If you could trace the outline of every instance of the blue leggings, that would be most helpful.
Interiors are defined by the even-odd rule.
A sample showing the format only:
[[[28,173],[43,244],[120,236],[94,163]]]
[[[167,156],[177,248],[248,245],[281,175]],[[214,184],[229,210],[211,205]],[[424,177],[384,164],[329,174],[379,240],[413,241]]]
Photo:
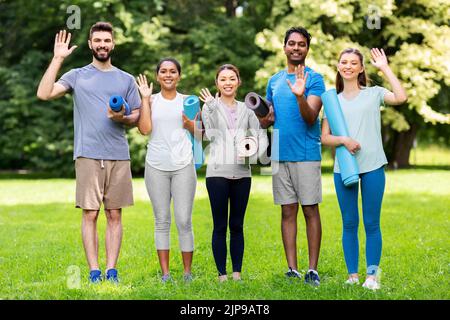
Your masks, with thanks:
[[[384,166],[377,169],[366,173],[360,174],[360,178],[362,199],[362,206],[364,226],[366,234],[366,251],[367,275],[375,275],[377,271],[380,261],[382,249],[382,240],[380,226],[380,217],[382,200],[385,186],[385,175]],[[359,183],[347,188],[342,181],[340,174],[334,172],[334,183],[342,216],[343,226],[343,231],[342,240],[345,260],[349,274],[358,273],[359,244],[358,237],[359,214],[358,207],[358,201]]]

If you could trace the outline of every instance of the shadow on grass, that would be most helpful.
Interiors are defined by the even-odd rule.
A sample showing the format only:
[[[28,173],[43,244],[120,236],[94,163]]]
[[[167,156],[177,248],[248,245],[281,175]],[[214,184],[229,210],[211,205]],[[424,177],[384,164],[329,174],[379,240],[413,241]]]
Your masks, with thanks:
[[[59,173],[51,172],[35,172],[27,170],[5,171],[0,171],[0,180],[7,180],[11,179],[20,180],[52,179],[64,178],[73,179],[75,178],[75,173],[68,175],[63,175]],[[412,165],[406,168],[396,169],[390,167],[386,167],[388,171],[401,171],[408,170],[406,171],[417,170],[433,170],[450,171],[450,164],[448,165]],[[270,168],[270,166],[252,165],[252,172],[253,176],[258,176],[259,170],[263,168]],[[327,165],[322,165],[321,172],[322,170],[322,174],[333,174],[333,166]],[[197,172],[197,177],[202,178],[206,177],[206,165],[203,165]],[[133,172],[133,178],[144,178],[144,172]]]
[[[59,173],[51,172],[35,172],[27,170],[19,170],[15,171],[0,171],[0,180],[8,180],[12,179],[19,180],[31,180],[44,179],[75,178],[75,172],[71,175],[63,175]]]
[[[54,179],[75,179],[75,173],[68,175],[63,175],[58,173],[46,172],[35,172],[27,170],[5,171],[0,171],[0,180],[21,180]],[[270,166],[252,165],[252,176],[259,176],[260,169],[265,168],[269,168],[270,171]],[[206,165],[203,165],[197,172],[197,178],[205,178],[206,174]],[[327,174],[333,172],[333,168],[330,166],[322,166],[322,172]],[[144,178],[144,172],[133,172],[132,174],[133,178]]]
[[[442,170],[446,171],[450,170],[450,165],[412,165],[410,166],[405,168],[397,169],[398,170]],[[395,169],[389,168],[389,170],[395,171]]]

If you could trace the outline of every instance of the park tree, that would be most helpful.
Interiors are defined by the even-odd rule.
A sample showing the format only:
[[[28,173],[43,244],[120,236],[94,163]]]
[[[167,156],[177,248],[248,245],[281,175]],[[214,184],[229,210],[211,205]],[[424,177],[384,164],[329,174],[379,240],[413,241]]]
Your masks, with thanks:
[[[68,70],[88,64],[92,58],[87,44],[89,27],[95,22],[101,20],[110,21],[116,26],[115,35],[119,50],[113,53],[113,63],[131,73],[136,74],[144,64],[145,57],[157,55],[159,50],[169,45],[160,39],[166,30],[160,27],[159,20],[150,18],[157,16],[159,6],[151,1],[129,1],[129,9],[134,15],[130,15],[122,1],[111,0],[94,2],[85,0],[69,1],[34,1],[18,0],[0,2],[0,21],[1,25],[0,48],[0,81],[2,88],[0,95],[0,107],[3,111],[0,121],[0,147],[2,154],[0,161],[0,169],[27,169],[50,172],[63,176],[73,174],[72,156],[73,150],[73,107],[71,95],[52,101],[39,101],[36,97],[36,89],[40,80],[52,57],[54,36],[58,30],[67,29],[75,13],[79,14],[80,24],[69,30],[72,34],[72,43],[79,46],[64,63],[60,75]],[[69,8],[79,9],[74,11]]]
[[[285,58],[281,49],[284,31],[291,25],[305,25],[313,35],[308,64],[323,74],[329,87],[334,84],[336,58],[340,51],[349,46],[358,46],[368,57],[369,47],[382,46],[388,54],[393,68],[407,87],[410,99],[406,105],[394,108],[386,106],[383,110],[385,148],[390,159],[402,166],[407,164],[410,146],[417,133],[424,129],[441,134],[449,133],[448,49],[449,29],[447,25],[450,11],[448,1],[374,1],[332,0],[320,1],[276,0],[104,0],[100,1],[82,0],[41,1],[35,0],[0,0],[0,108],[2,112],[0,119],[0,169],[26,169],[55,172],[60,175],[73,175],[72,157],[73,147],[73,108],[71,96],[44,102],[36,99],[36,88],[51,58],[55,32],[71,26],[72,40],[78,47],[64,63],[60,74],[74,68],[86,65],[92,59],[87,44],[88,30],[94,22],[102,20],[113,22],[115,30],[116,49],[113,55],[113,64],[133,75],[144,73],[154,82],[154,67],[161,57],[172,56],[179,60],[183,68],[179,91],[188,94],[197,94],[200,88],[207,87],[214,91],[214,79],[217,67],[224,63],[233,63],[240,69],[242,81],[238,97],[241,101],[247,92],[257,90],[263,93],[269,76],[284,66]],[[129,138],[134,172],[143,171],[146,139],[136,129],[129,129],[127,133]],[[383,80],[369,64],[367,68],[374,84],[383,85]],[[76,24],[77,12],[81,20]]]
[[[240,69],[243,82],[240,92],[242,96],[256,85],[254,75],[262,63],[262,50],[254,43],[254,35],[265,27],[273,0],[257,1],[204,0],[200,1],[176,0],[167,1],[157,0],[105,0],[101,1],[75,0],[51,1],[17,0],[13,1],[0,1],[0,81],[2,88],[0,92],[0,106],[2,113],[0,120],[0,147],[2,154],[0,161],[0,169],[27,169],[52,172],[63,176],[73,174],[72,158],[73,146],[73,108],[71,95],[52,101],[39,101],[36,97],[36,88],[52,56],[54,36],[57,31],[71,26],[72,42],[79,47],[64,62],[60,75],[68,70],[86,65],[91,61],[91,54],[86,42],[90,26],[97,21],[110,21],[114,25],[116,48],[112,56],[114,65],[134,75],[144,73],[154,82],[154,68],[161,57],[173,56],[182,63],[182,79],[179,90],[188,94],[197,94],[202,87],[214,88],[214,78],[217,67],[224,63],[235,63]],[[135,128],[127,131],[130,143],[133,172],[143,171],[147,138],[140,135]],[[75,23],[77,12],[81,23]]]
[[[409,155],[418,131],[430,124],[440,124],[448,127],[450,123],[449,104],[439,102],[448,101],[450,78],[446,75],[450,74],[450,41],[450,31],[448,24],[450,17],[450,3],[446,1],[423,0],[407,1],[379,0],[332,0],[320,1],[282,0],[274,3],[270,19],[270,26],[256,36],[256,42],[264,50],[271,52],[271,56],[260,69],[256,76],[259,89],[263,90],[270,75],[284,66],[285,58],[282,50],[284,33],[290,26],[304,25],[312,35],[311,49],[306,63],[324,75],[328,88],[333,87],[336,73],[335,65],[340,51],[348,47],[358,47],[367,58],[371,47],[382,47],[387,54],[392,68],[404,85],[409,95],[409,101],[404,105],[395,107],[385,106],[382,111],[384,144],[389,161],[394,167],[405,167],[409,165]],[[369,63],[365,65],[373,85],[388,86],[382,77]]]

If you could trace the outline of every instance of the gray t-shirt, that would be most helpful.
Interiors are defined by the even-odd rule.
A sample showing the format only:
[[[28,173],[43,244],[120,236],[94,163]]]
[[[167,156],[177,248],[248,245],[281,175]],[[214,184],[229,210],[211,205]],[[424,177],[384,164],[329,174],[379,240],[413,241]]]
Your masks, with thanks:
[[[112,95],[121,95],[127,102],[132,110],[140,107],[141,101],[133,76],[115,67],[107,71],[98,70],[94,65],[90,64],[84,67],[73,69],[63,75],[58,82],[73,93],[74,109],[74,160],[79,157],[84,157],[92,159],[113,160],[130,160],[128,143],[126,138],[124,125],[116,122],[107,117],[107,113],[109,100]]]

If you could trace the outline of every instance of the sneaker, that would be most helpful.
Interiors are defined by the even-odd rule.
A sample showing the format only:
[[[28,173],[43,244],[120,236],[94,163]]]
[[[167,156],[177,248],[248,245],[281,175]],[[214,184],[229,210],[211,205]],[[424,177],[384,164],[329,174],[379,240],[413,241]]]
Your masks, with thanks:
[[[119,281],[118,276],[118,272],[115,268],[107,270],[106,275],[106,280],[111,282],[114,283],[118,283]]]
[[[238,271],[234,272],[233,271],[232,278],[235,281],[242,281],[241,274],[241,272],[236,272]]]
[[[376,290],[380,289],[380,284],[376,279],[372,278],[367,278],[363,284],[362,287],[372,290]]]
[[[222,283],[228,281],[228,279],[227,274],[219,274],[218,279],[220,283]]]
[[[289,267],[289,271],[285,273],[285,276],[289,278],[301,278],[301,274],[296,270]]]
[[[351,285],[355,284],[359,284],[359,278],[355,277],[349,277],[345,282],[345,284]]]
[[[191,273],[185,273],[183,276],[183,278],[184,282],[189,283],[193,281],[193,277]]]
[[[308,284],[315,286],[319,286],[320,284],[320,279],[318,274],[317,271],[310,269],[305,275],[304,281],[307,285]]]
[[[100,283],[102,280],[102,275],[100,270],[91,270],[90,273],[89,279],[91,283]]]
[[[172,281],[172,279],[170,275],[171,274],[166,274],[161,277],[161,281],[164,283],[168,283],[168,282]]]

